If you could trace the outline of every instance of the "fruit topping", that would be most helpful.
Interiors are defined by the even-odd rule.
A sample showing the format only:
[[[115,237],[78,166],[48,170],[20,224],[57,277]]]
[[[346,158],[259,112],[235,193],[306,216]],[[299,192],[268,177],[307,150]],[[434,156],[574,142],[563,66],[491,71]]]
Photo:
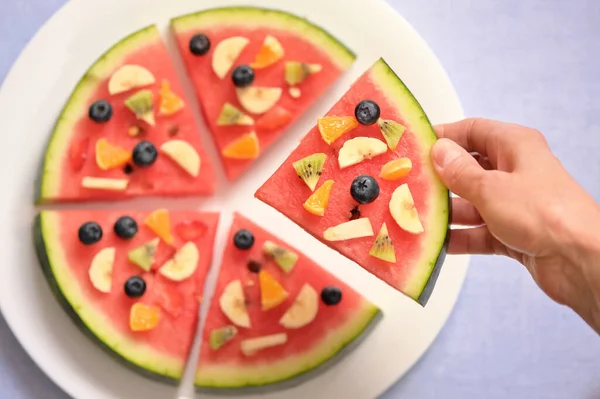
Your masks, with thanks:
[[[272,108],[279,100],[282,94],[282,89],[278,87],[265,87],[249,86],[251,87],[237,88],[236,92],[238,100],[244,109],[251,113],[258,114],[263,114]]]
[[[395,249],[392,241],[389,235],[386,223],[384,222],[370,250],[369,255],[387,262],[394,263],[396,262]]]
[[[114,72],[109,81],[108,86],[109,93],[112,95],[128,91],[132,89],[147,86],[155,83],[155,78],[151,72],[142,66],[129,64],[121,66],[116,72]]]
[[[300,89],[296,87],[290,87],[288,91],[290,96],[295,99],[296,99],[300,98],[302,93]]]
[[[69,161],[71,168],[74,172],[80,171],[83,167],[87,159],[88,150],[90,141],[88,137],[79,140],[75,140],[72,144],[69,149]]]
[[[246,306],[243,288],[240,280],[234,280],[227,285],[224,290],[219,299],[219,304],[222,311],[229,319],[233,323],[239,327],[250,328],[251,324],[249,315]]]
[[[378,104],[373,101],[369,100],[364,100],[359,102],[355,108],[355,117],[358,122],[363,125],[371,125],[376,123],[380,118],[381,113]]]
[[[251,356],[261,350],[285,344],[287,341],[287,333],[278,333],[270,335],[254,338],[246,339],[241,341],[241,349],[243,354],[247,356]]]
[[[257,158],[260,152],[260,150],[258,138],[255,132],[250,132],[229,143],[222,151],[222,155],[227,158],[243,160],[248,160]]]
[[[112,274],[116,250],[114,247],[109,247],[101,250],[96,254],[92,260],[91,265],[88,271],[89,277],[92,284],[98,291],[105,293],[110,293],[112,286]]]
[[[314,215],[319,216],[324,216],[326,209],[328,205],[331,192],[334,182],[333,180],[327,180],[306,200],[303,206],[307,211]]]
[[[209,38],[205,34],[199,33],[191,37],[189,44],[189,49],[191,53],[197,56],[201,56],[207,54],[210,49],[211,44]]]
[[[196,240],[204,236],[207,230],[207,226],[199,220],[186,220],[177,224],[174,229],[176,233],[182,240],[186,241],[191,241]]]
[[[147,141],[141,141],[133,148],[132,155],[132,159],[135,165],[142,168],[151,166],[156,160],[158,156],[158,152],[155,146],[151,142]]]
[[[313,321],[318,313],[319,305],[319,296],[316,290],[306,283],[302,288],[292,304],[282,317],[279,322],[283,327],[290,329],[298,329],[307,325]]]
[[[152,126],[155,126],[153,93],[149,90],[142,90],[126,98],[125,103],[126,107],[135,114],[138,120],[142,120]]]
[[[396,149],[399,142],[406,129],[403,125],[391,120],[385,120],[379,119],[377,123],[390,149],[393,151]]]
[[[315,153],[294,162],[293,165],[297,175],[304,181],[311,191],[314,191],[322,173],[327,157],[326,153]]]
[[[195,149],[188,142],[181,140],[171,140],[166,142],[161,146],[160,150],[190,175],[194,177],[197,177],[199,173],[201,165],[201,159]]]
[[[237,231],[233,238],[233,242],[236,248],[243,250],[248,250],[254,245],[255,239],[254,235],[250,231],[245,229],[240,229],[242,230]]]
[[[361,217],[361,213],[358,205],[351,209],[349,213],[350,213],[349,220],[356,220],[360,218]]]
[[[254,124],[254,120],[249,116],[230,103],[226,102],[223,107],[217,121],[217,126],[234,126],[232,125],[250,126]]]
[[[253,69],[248,65],[238,65],[234,70],[232,74],[232,80],[235,87],[242,88],[250,86],[254,81],[255,77],[255,73]]]
[[[330,306],[334,306],[340,303],[342,299],[342,291],[337,287],[329,286],[322,289],[321,294],[321,299],[325,305]]]
[[[285,62],[285,81],[289,84],[287,85],[293,86],[301,83],[307,78],[311,75],[320,72],[322,69],[322,65],[318,64],[310,64],[293,61]]]
[[[374,234],[369,218],[360,218],[358,219],[349,221],[330,228],[326,229],[323,234],[324,239],[328,241],[341,241],[351,239],[373,236]]]
[[[383,154],[387,151],[388,147],[383,141],[374,138],[366,137],[356,137],[345,142],[338,154],[338,162],[340,169],[355,165],[365,160],[371,159],[376,156]]]
[[[124,286],[124,290],[126,295],[131,298],[139,298],[145,293],[146,289],[146,283],[142,277],[136,276],[132,276],[125,282]]]
[[[264,270],[259,271],[259,280],[261,296],[262,311],[267,311],[276,307],[282,303],[287,299],[289,294],[277,280],[270,274]]]
[[[289,123],[292,119],[292,115],[289,111],[282,107],[278,106],[274,106],[273,108],[266,113],[258,120],[256,124],[256,128],[261,131],[270,132],[274,131],[283,127]]]
[[[131,158],[131,152],[110,143],[104,138],[100,138],[96,143],[95,149],[96,155],[96,162],[99,168],[103,170],[107,170],[125,165]]]
[[[128,260],[132,263],[140,267],[145,271],[149,271],[154,263],[155,259],[155,255],[159,244],[160,239],[158,238],[153,239],[153,240],[143,244],[129,251],[128,256]]]
[[[262,266],[259,262],[252,260],[251,260],[247,263],[247,267],[250,272],[258,274],[260,271],[262,267]]]
[[[401,158],[394,160],[387,163],[383,166],[380,172],[380,177],[385,180],[395,180],[400,179],[407,176],[410,172],[412,168],[412,161],[408,158]]]
[[[183,108],[185,104],[182,98],[176,95],[171,89],[168,81],[164,80],[163,79],[159,93],[160,98],[159,103],[159,115],[169,116],[174,114]]]
[[[161,312],[159,307],[155,306],[149,306],[142,303],[135,303],[132,307],[130,311],[130,329],[135,332],[147,331],[155,328],[158,324],[160,320]]]
[[[318,118],[318,127],[323,140],[330,145],[343,135],[354,129],[358,126],[358,123],[354,117],[350,117],[344,116],[340,117],[336,116],[329,116],[327,117],[322,117]]]
[[[100,241],[103,235],[103,232],[101,227],[98,223],[90,221],[92,222],[87,222],[81,225],[78,231],[78,237],[81,243],[87,245],[91,245],[96,243]]]
[[[91,104],[88,113],[89,118],[93,121],[99,123],[103,123],[107,122],[111,119],[113,112],[112,107],[108,101],[102,100],[98,100]]]
[[[114,227],[114,231],[117,236],[123,239],[131,239],[137,234],[138,230],[138,226],[135,220],[128,216],[122,216],[115,222]]]
[[[142,127],[138,125],[133,125],[129,127],[128,131],[128,135],[131,137],[137,137],[141,135],[144,132]]]
[[[368,204],[374,202],[378,197],[380,193],[380,189],[378,184],[376,180],[372,177],[368,175],[360,175],[354,179],[351,185],[350,193],[354,200],[361,204]]]
[[[235,326],[226,326],[217,329],[213,329],[210,334],[209,341],[209,347],[213,350],[217,350],[231,340],[237,335],[238,331]]]
[[[267,35],[259,51],[256,55],[253,62],[251,64],[252,67],[256,69],[266,68],[274,64],[278,61],[283,58],[284,54],[284,50],[282,45],[276,38],[271,35]]]
[[[398,225],[404,230],[413,234],[418,234],[423,233],[424,229],[419,217],[411,192],[407,184],[401,184],[394,192],[389,203],[389,208],[392,216]]]
[[[263,245],[263,253],[268,257],[272,258],[279,267],[286,273],[290,273],[296,264],[298,260],[298,254],[288,249],[282,247],[276,244],[271,241],[266,241]]]
[[[199,257],[199,251],[196,245],[192,242],[187,242],[177,251],[173,257],[169,260],[159,269],[159,273],[170,280],[178,282],[191,277],[197,268]]]
[[[126,189],[128,185],[128,180],[126,179],[100,178],[92,177],[85,176],[82,180],[82,187],[89,189],[96,189],[116,191],[122,191]]]
[[[241,53],[248,44],[249,43],[249,39],[239,36],[235,36],[223,40],[217,44],[214,51],[212,61],[212,67],[216,75],[221,79],[225,77]]]
[[[171,225],[169,213],[166,209],[158,209],[149,214],[146,218],[144,222],[148,228],[149,228],[159,237],[167,244],[173,244],[174,240],[171,231]]]

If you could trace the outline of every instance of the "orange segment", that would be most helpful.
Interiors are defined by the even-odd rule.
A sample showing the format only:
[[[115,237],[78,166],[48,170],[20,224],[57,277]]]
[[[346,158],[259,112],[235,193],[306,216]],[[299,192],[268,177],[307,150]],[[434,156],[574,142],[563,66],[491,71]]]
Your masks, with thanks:
[[[160,97],[159,108],[159,114],[169,116],[167,115],[172,115],[184,107],[184,101],[172,91],[169,84],[167,80],[163,80],[159,92]]]
[[[327,144],[331,144],[344,134],[352,130],[358,126],[358,122],[355,117],[351,116],[338,117],[336,116],[331,116],[329,117],[322,117],[318,119],[318,127],[323,139]]]
[[[410,172],[412,168],[412,161],[408,158],[400,158],[395,160],[394,160],[387,163],[383,166],[380,172],[380,178],[387,180],[396,180],[407,176]]]
[[[251,132],[243,135],[226,146],[222,151],[222,155],[225,157],[235,159],[253,159],[257,158],[260,152],[259,142],[255,132]]]
[[[307,199],[303,206],[309,212],[315,215],[320,216],[324,216],[325,210],[328,205],[331,191],[334,181],[332,180],[327,180]]]
[[[263,270],[259,272],[259,281],[261,293],[261,298],[262,310],[265,311],[272,309],[284,302],[287,298],[289,294],[278,281],[273,278],[268,272]]]
[[[133,331],[147,331],[152,329],[156,327],[160,321],[160,317],[161,313],[159,308],[155,306],[149,306],[142,303],[135,303],[132,307],[130,313],[130,329]]]
[[[122,166],[128,162],[131,158],[131,152],[120,147],[109,143],[106,139],[102,138],[96,142],[96,162],[99,168],[103,170],[106,170]]]
[[[145,224],[159,237],[167,244],[173,244],[174,240],[171,231],[171,225],[169,213],[166,209],[158,209],[148,215],[145,220]]]
[[[267,35],[260,50],[256,55],[254,61],[250,65],[252,68],[257,69],[265,68],[274,64],[281,59],[284,55],[284,51],[282,46],[280,42],[274,37],[270,35]]]

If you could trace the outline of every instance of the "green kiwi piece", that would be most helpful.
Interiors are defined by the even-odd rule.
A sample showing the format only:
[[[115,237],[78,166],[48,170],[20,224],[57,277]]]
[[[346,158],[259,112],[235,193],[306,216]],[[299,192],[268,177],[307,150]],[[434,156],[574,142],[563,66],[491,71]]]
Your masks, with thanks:
[[[392,120],[379,119],[377,123],[387,143],[389,148],[393,151],[396,149],[399,142],[406,129],[406,127]]]
[[[254,119],[244,113],[230,103],[226,102],[223,107],[217,121],[217,126],[226,126],[239,125],[250,126],[254,124]]]
[[[326,153],[316,153],[294,162],[293,166],[297,174],[306,184],[312,191],[314,191],[319,180],[327,157]]]
[[[372,256],[387,262],[394,263],[396,262],[396,257],[393,243],[389,235],[386,223],[383,224],[369,253]]]
[[[216,350],[220,348],[236,336],[238,331],[235,326],[227,326],[212,330],[210,334],[209,341],[209,345],[211,349]]]
[[[137,92],[126,99],[125,102],[126,107],[132,111],[136,115],[137,119],[143,120],[154,127],[155,123],[153,108],[154,108],[153,95],[152,91],[146,89]]]
[[[289,273],[293,268],[298,260],[298,255],[294,252],[288,249],[283,248],[274,243],[270,241],[266,241],[263,246],[263,250],[266,255],[272,257],[275,262],[285,273]]]

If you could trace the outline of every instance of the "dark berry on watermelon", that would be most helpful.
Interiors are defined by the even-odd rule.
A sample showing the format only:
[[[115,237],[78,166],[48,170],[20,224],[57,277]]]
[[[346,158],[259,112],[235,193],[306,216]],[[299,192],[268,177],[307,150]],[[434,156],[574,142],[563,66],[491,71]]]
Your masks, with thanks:
[[[204,34],[199,34],[192,36],[189,43],[189,48],[191,53],[198,56],[205,55],[210,50],[211,44],[210,39]]]
[[[239,88],[248,87],[253,83],[255,76],[254,70],[248,65],[240,65],[233,70],[232,79],[235,86]]]
[[[95,122],[99,123],[103,123],[107,122],[111,119],[113,111],[110,103],[104,100],[98,100],[91,105],[89,109],[89,118]]]
[[[91,245],[96,243],[100,241],[103,235],[102,229],[98,223],[94,222],[86,222],[80,226],[78,233],[79,240],[86,245]]]
[[[259,273],[262,267],[260,263],[256,261],[252,260],[250,260],[247,265],[249,271],[253,273]]]
[[[340,303],[342,298],[342,293],[340,289],[336,287],[331,286],[323,288],[321,292],[321,298],[324,303],[328,306],[332,306],[336,305]]]
[[[147,141],[142,141],[136,145],[133,150],[132,157],[133,161],[137,166],[142,167],[147,167],[153,164],[156,160],[158,156],[158,152],[155,146],[151,142]]]
[[[143,278],[137,276],[133,276],[128,279],[125,283],[124,287],[125,293],[128,297],[133,298],[139,298],[145,293],[146,289],[146,284]]]
[[[243,229],[235,233],[234,239],[234,244],[237,248],[242,250],[246,250],[250,249],[253,245],[255,240],[254,236],[249,230]]]
[[[360,218],[361,216],[360,210],[358,206],[356,206],[350,210],[350,215],[349,220],[356,220]]]
[[[350,192],[352,197],[360,204],[367,204],[371,203],[377,199],[379,195],[380,191],[379,186],[377,182],[372,176],[366,175],[361,175],[354,179],[353,183],[352,183]]]
[[[358,122],[363,125],[370,125],[375,124],[379,120],[380,116],[380,109],[377,103],[373,101],[369,100],[363,100],[356,106],[355,111],[355,116]]]
[[[133,173],[133,166],[130,164],[128,163],[124,166],[123,171],[124,173],[128,175],[132,173]]]
[[[114,226],[114,231],[117,236],[124,239],[131,239],[137,234],[138,230],[138,226],[135,220],[128,216],[121,216],[116,222]]]

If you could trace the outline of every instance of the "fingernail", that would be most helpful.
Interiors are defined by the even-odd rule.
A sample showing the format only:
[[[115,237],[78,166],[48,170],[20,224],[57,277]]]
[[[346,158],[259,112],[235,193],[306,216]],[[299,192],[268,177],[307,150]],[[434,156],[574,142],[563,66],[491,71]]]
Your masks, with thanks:
[[[439,139],[435,144],[433,150],[433,155],[434,161],[438,166],[442,168],[448,165],[455,159],[462,155],[461,148],[456,144],[450,140],[446,139]]]

